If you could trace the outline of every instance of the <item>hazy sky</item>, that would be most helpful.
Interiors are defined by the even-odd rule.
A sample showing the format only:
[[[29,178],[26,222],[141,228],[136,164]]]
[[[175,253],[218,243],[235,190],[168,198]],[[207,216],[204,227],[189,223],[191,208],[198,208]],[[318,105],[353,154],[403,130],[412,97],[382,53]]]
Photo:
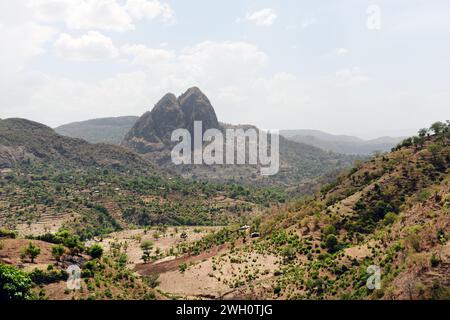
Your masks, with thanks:
[[[221,121],[232,123],[250,123],[265,128],[291,129],[304,128],[324,130],[333,133],[358,135],[362,137],[409,134],[431,122],[450,118],[450,0],[328,0],[314,1],[286,0],[282,1],[208,0],[0,0],[0,118],[23,117],[54,126],[69,122],[104,116],[139,115],[152,108],[161,96],[170,91],[178,95],[191,86],[198,86],[208,95]]]

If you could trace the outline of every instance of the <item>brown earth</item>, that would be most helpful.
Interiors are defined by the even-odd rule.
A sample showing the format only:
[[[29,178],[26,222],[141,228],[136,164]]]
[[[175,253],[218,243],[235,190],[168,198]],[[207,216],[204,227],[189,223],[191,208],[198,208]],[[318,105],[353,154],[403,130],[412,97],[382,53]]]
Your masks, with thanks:
[[[35,268],[42,269],[46,269],[48,265],[56,262],[51,253],[52,244],[45,242],[36,240],[14,239],[4,239],[0,240],[3,245],[0,251],[0,263],[8,264],[17,266],[27,271],[31,271]],[[37,246],[41,249],[40,253],[33,264],[28,259],[22,261],[20,257],[22,249],[28,246],[28,244],[31,242]]]

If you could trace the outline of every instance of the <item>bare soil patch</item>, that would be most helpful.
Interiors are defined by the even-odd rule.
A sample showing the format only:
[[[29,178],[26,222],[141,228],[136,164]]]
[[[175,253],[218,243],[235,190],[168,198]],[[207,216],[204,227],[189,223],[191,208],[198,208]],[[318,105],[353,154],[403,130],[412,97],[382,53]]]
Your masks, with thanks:
[[[35,268],[42,269],[46,269],[49,264],[55,263],[55,261],[51,254],[52,244],[45,242],[36,240],[14,239],[2,239],[3,248],[0,251],[0,263],[8,264],[17,266],[26,270],[26,271],[30,271]],[[31,242],[37,246],[41,249],[40,255],[36,258],[34,263],[32,263],[28,260],[22,261],[20,257],[22,248],[27,247]]]

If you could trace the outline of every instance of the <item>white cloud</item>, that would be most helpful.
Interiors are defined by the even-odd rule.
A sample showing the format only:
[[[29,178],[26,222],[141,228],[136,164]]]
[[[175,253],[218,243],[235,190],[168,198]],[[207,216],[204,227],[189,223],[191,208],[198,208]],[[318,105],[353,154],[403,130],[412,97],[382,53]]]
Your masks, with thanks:
[[[336,51],[336,55],[340,56],[344,56],[348,54],[349,52],[350,51],[346,48],[338,48]]]
[[[120,48],[121,55],[132,58],[132,62],[137,65],[141,65],[146,66],[151,68],[158,64],[172,61],[176,57],[175,53],[167,50],[150,48],[143,45],[127,45]]]
[[[359,67],[353,67],[351,68],[347,68],[337,71],[335,75],[337,86],[342,87],[353,87],[362,85],[372,80],[373,79],[363,73]]]
[[[0,65],[1,75],[5,77],[13,73],[22,71],[30,59],[45,52],[45,45],[53,36],[56,31],[52,28],[38,25],[32,22],[14,25],[0,25]]]
[[[212,81],[225,83],[233,79],[246,78],[259,70],[268,63],[269,59],[267,55],[258,49],[255,45],[245,42],[220,42],[206,41],[184,50],[178,58],[178,64],[186,73],[190,74],[199,79],[203,79],[204,82]]]
[[[176,88],[200,83],[224,86],[244,80],[252,76],[268,63],[269,59],[267,55],[252,44],[244,42],[223,42],[205,41],[191,47],[186,48],[177,53],[165,49],[157,48],[150,48],[143,45],[139,45],[125,46],[121,48],[122,55],[127,58],[134,64],[142,66],[147,68],[151,77],[155,77],[155,81],[165,81],[173,84]]]
[[[58,22],[64,22],[68,28],[75,29],[97,29],[121,32],[135,29],[134,21],[146,19],[150,20],[157,19],[167,22],[173,22],[175,18],[174,13],[170,6],[157,0],[129,0],[125,2],[116,0],[29,0],[28,7],[32,9],[39,20],[49,23]]]
[[[294,74],[279,72],[269,75],[265,73],[270,61],[267,55],[253,44],[245,42],[223,42],[205,41],[177,52],[158,47],[152,48],[142,45],[128,45],[120,48],[120,56],[139,68],[138,71],[119,74],[93,83],[78,82],[70,79],[48,76],[36,80],[40,85],[30,89],[28,102],[7,112],[13,115],[22,116],[53,125],[58,125],[66,122],[106,116],[132,114],[139,115],[148,110],[167,92],[179,94],[191,86],[199,86],[210,98],[221,121],[233,123],[250,123],[266,128],[306,127],[313,124],[314,119],[322,119],[321,114],[327,112],[330,101],[320,101],[323,93],[311,99],[308,92],[314,85],[304,82]],[[340,76],[351,82],[346,72],[341,72]],[[329,81],[336,87],[336,79],[330,77]],[[350,75],[358,74],[355,70],[351,69]],[[322,122],[327,122],[327,116]],[[63,100],[64,106],[60,107]]]
[[[302,29],[305,29],[310,27],[311,26],[316,24],[317,23],[317,19],[313,17],[309,17],[309,18],[304,19],[301,23],[300,25]]]
[[[300,19],[294,23],[289,24],[284,28],[289,31],[294,30],[302,29],[306,29],[313,25],[314,25],[317,23],[317,19],[314,17],[309,17],[301,19]]]
[[[28,8],[32,10],[35,17],[39,20],[43,22],[54,22],[58,21],[62,19],[66,19],[70,13],[71,6],[75,3],[70,0],[29,0],[26,4]]]
[[[242,110],[243,105],[249,105],[247,92],[252,97],[260,96],[251,105],[258,108],[265,105],[264,96],[257,90],[263,85],[260,81],[253,90],[255,79],[265,68],[269,61],[268,57],[254,45],[246,42],[220,42],[206,41],[185,49],[178,52],[138,45],[122,46],[119,51],[122,61],[130,61],[130,67],[134,65],[139,69],[93,82],[84,82],[47,75],[41,75],[33,81],[38,85],[28,86],[27,101],[19,106],[9,109],[5,116],[22,116],[56,126],[65,122],[114,115],[134,114],[139,115],[148,110],[167,92],[181,93],[189,87],[196,85],[200,87],[212,98],[223,119],[231,120],[231,115],[241,109],[244,115],[249,114],[242,119],[251,119],[251,114],[255,109]],[[77,39],[64,34],[58,41],[62,55],[75,59],[91,59],[110,54],[111,50],[103,48],[99,49],[93,45],[92,38],[88,34]],[[282,86],[290,89],[285,80]],[[64,101],[63,107],[60,101]]]
[[[100,81],[88,83],[61,77],[42,75],[34,81],[39,83],[29,94],[27,104],[11,108],[6,111],[6,116],[24,117],[54,126],[67,122],[114,115],[140,114],[143,107],[151,105],[155,102],[150,100],[152,96],[152,90],[148,83],[145,72],[131,72],[118,74]]]
[[[19,1],[0,1],[0,107],[1,119],[8,115],[14,116],[14,113],[8,113],[17,106],[22,107],[28,105],[30,93],[34,90],[37,83],[34,78],[34,74],[29,70],[29,66],[32,65],[36,58],[45,53],[47,49],[47,45],[51,40],[56,32],[54,28],[38,25],[24,8],[23,2]]]
[[[61,34],[55,43],[54,47],[58,55],[64,58],[71,60],[85,61],[106,59],[110,58],[114,58],[118,56],[118,52],[111,39],[95,31],[89,31],[88,33],[78,38],[73,37],[67,34]]]
[[[120,47],[120,57],[128,59],[131,69],[134,65],[138,70],[120,73],[102,80],[87,82],[52,76],[42,75],[10,87],[0,88],[1,106],[8,106],[2,113],[3,117],[21,116],[55,126],[68,122],[100,117],[131,114],[140,115],[151,108],[167,92],[179,94],[191,86],[198,85],[211,100],[221,121],[232,123],[251,123],[263,128],[316,128],[346,133],[350,130],[364,132],[370,129],[364,119],[379,119],[380,114],[391,114],[389,125],[395,126],[395,122],[406,114],[412,126],[424,126],[420,123],[438,119],[448,108],[449,95],[439,96],[432,100],[428,99],[429,91],[416,92],[414,97],[394,97],[390,91],[380,96],[378,86],[365,86],[352,91],[354,86],[359,86],[371,80],[359,67],[346,68],[321,79],[302,79],[294,74],[283,72],[268,73],[269,57],[253,44],[245,42],[220,42],[206,41],[178,51],[134,45]],[[14,97],[10,95],[15,87],[21,88]],[[339,120],[349,116],[353,119],[351,123]],[[412,104],[417,113],[407,112]],[[430,113],[429,105],[434,105]]]
[[[132,22],[132,19],[124,7],[119,4],[116,0],[31,0],[28,5],[35,11],[37,18],[45,22],[57,22],[61,21],[65,23],[69,29],[99,29],[117,31],[124,31],[131,30],[135,28]]]
[[[195,33],[198,24],[174,26],[176,33],[166,35],[163,45],[159,36],[148,38],[148,29],[123,36],[106,31],[125,31],[145,27],[143,21],[174,22],[174,12],[165,0],[22,0],[0,2],[0,117],[20,116],[53,125],[95,117],[130,114],[138,115],[151,108],[163,94],[170,91],[177,94],[196,84],[209,96],[221,121],[251,123],[267,128],[290,128],[310,127],[344,133],[374,131],[383,122],[382,131],[405,124],[420,127],[439,119],[448,114],[450,97],[446,92],[450,62],[444,35],[449,31],[449,19],[444,20],[449,5],[442,0],[440,5],[429,6],[412,4],[385,10],[384,27],[390,36],[377,39],[378,54],[366,49],[366,35],[361,35],[358,28],[347,28],[340,16],[326,15],[324,21],[315,20],[316,9],[297,11],[282,17],[292,35],[281,29],[280,47],[270,59],[257,45],[246,40],[231,42],[212,41],[196,42],[182,50],[173,50],[187,41],[196,41],[202,34]],[[50,55],[41,56],[50,50],[70,59],[89,60],[111,58],[108,63],[92,64],[88,74],[84,75],[76,71],[77,65],[62,61],[56,66]],[[276,13],[270,10],[251,13],[241,20],[263,26],[277,22]],[[219,38],[250,39],[251,35],[238,36],[237,31],[221,26]],[[360,42],[361,48],[356,45],[357,57],[335,44],[344,45],[350,36]],[[328,32],[331,24],[339,27],[330,31],[337,37],[326,43],[317,43],[317,35]],[[186,12],[192,18],[201,17],[201,6],[190,5]],[[289,52],[292,42],[305,49],[297,57]],[[49,49],[49,44],[59,32],[68,33]],[[344,21],[358,26],[364,16],[349,14],[357,18]],[[99,34],[92,36],[89,30],[98,30],[121,46],[116,48],[111,40]],[[297,64],[296,72],[288,73],[279,68]],[[341,70],[342,64],[336,56],[344,55],[349,67]],[[303,33],[300,44],[297,32],[310,26],[312,33]],[[55,75],[75,75],[78,80]],[[57,28],[80,29],[58,32]],[[154,43],[150,46],[137,45],[133,43]],[[327,47],[335,49],[322,56]],[[417,40],[417,36],[426,37],[425,42]],[[392,42],[401,44],[392,50]],[[340,70],[326,75],[326,70]],[[411,50],[418,53],[411,57]],[[302,16],[300,12],[311,16]]]
[[[128,0],[126,4],[126,8],[132,17],[137,20],[147,19],[151,20],[159,18],[163,21],[171,23],[175,22],[175,16],[174,12],[170,6],[166,3],[162,3],[159,1],[151,0],[153,1],[143,0]]]
[[[413,36],[422,35],[427,35],[431,34],[436,35],[443,34],[447,35],[450,31],[450,18],[449,20],[450,5],[447,1],[443,1],[440,3],[435,3],[431,6],[426,3],[421,4],[421,5],[408,10],[404,10],[390,19],[394,22],[390,26],[392,31],[397,32],[403,35],[408,34]]]
[[[276,19],[277,19],[277,15],[275,11],[271,8],[267,8],[247,14],[246,19],[251,22],[255,24],[257,26],[263,26],[265,27],[272,26]]]

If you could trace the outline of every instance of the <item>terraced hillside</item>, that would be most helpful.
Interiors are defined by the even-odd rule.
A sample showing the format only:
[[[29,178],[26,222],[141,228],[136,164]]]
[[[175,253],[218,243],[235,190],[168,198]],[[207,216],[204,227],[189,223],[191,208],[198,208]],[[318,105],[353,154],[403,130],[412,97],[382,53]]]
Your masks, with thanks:
[[[144,226],[164,224],[179,225],[210,225],[225,224],[229,221],[243,219],[251,212],[269,204],[285,200],[285,194],[282,190],[245,187],[234,184],[216,184],[199,181],[191,181],[156,170],[152,163],[133,152],[122,147],[103,144],[91,144],[83,140],[60,136],[51,129],[41,124],[21,119],[0,120],[0,158],[1,162],[0,181],[0,218],[1,226],[17,230],[22,234],[40,234],[52,231],[56,231],[62,227],[70,229],[84,238],[133,226]]]
[[[19,166],[3,169],[0,184],[1,223],[0,234],[0,280],[14,283],[14,292],[7,286],[0,290],[0,298],[101,299],[368,299],[450,299],[450,141],[448,124],[437,123],[432,126],[433,135],[422,130],[419,136],[407,139],[389,153],[378,155],[341,174],[333,183],[325,185],[313,196],[297,200],[288,198],[281,190],[249,188],[234,184],[224,185],[190,181],[174,176],[143,175],[141,170],[89,167],[82,170],[78,167],[63,169],[38,161],[24,162]],[[67,266],[74,264],[82,267],[82,291],[66,290]],[[374,270],[379,270],[380,287],[370,289],[367,285]]]
[[[161,290],[170,296],[223,298],[294,299],[449,299],[450,295],[450,150],[448,134],[448,130],[430,137],[424,136],[406,140],[391,153],[374,157],[344,174],[332,184],[324,186],[315,197],[289,204],[281,208],[269,210],[252,224],[251,230],[261,232],[261,238],[248,239],[249,235],[236,228],[228,228],[213,236],[177,249],[192,253],[187,263],[180,257],[180,269],[168,266],[164,268],[143,264],[137,267],[140,273],[147,274],[153,270],[160,270]],[[370,265],[380,269],[381,289],[371,290],[366,286],[371,273]],[[209,285],[199,287],[194,280],[205,276]],[[173,279],[177,279],[178,286],[173,285]]]

